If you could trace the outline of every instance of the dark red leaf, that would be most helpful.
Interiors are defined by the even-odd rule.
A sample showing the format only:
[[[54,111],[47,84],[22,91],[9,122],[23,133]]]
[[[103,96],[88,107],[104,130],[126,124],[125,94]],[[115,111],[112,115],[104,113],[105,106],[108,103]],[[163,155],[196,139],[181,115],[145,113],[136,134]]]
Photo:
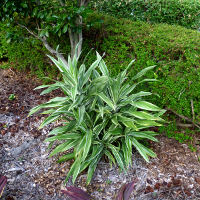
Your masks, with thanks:
[[[4,189],[7,182],[7,177],[3,176],[0,176],[0,197],[1,197]]]
[[[126,184],[125,184],[121,187],[117,197],[116,200],[128,200],[134,188],[135,183],[133,180],[133,182]]]
[[[134,188],[135,184],[134,180],[133,182],[126,184],[126,187],[124,193],[124,200],[128,200]]]
[[[120,189],[117,197],[116,200],[123,200],[123,197],[126,186],[126,184],[122,185],[122,187]]]
[[[61,190],[61,192],[62,192],[67,195],[67,196],[71,198],[71,200],[90,200],[92,199],[90,195],[81,189],[74,187],[70,186],[72,187],[66,187],[66,190]]]

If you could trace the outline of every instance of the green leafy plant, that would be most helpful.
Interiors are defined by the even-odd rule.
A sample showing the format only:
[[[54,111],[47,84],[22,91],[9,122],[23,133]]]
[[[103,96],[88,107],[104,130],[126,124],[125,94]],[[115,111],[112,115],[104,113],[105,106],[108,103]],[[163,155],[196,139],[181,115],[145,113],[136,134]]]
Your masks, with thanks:
[[[17,97],[13,94],[10,94],[9,96],[9,100],[11,100],[11,101],[15,99]]]
[[[100,0],[102,1],[97,1],[97,3],[93,5],[98,11],[106,13],[113,16],[117,18],[127,18],[133,20],[138,20],[145,21],[153,23],[160,23],[175,24],[183,26],[187,28],[191,28],[198,29],[200,26],[200,16],[199,12],[200,8],[200,2],[197,0],[153,0],[149,1],[141,0]]]
[[[87,70],[85,64],[81,64],[78,68],[78,57],[76,53],[72,60],[69,55],[67,65],[59,58],[57,60],[49,56],[60,71],[64,81],[56,81],[51,85],[43,85],[36,88],[37,89],[47,88],[40,94],[43,95],[60,88],[66,97],[56,97],[47,102],[37,106],[30,110],[29,116],[41,109],[46,109],[41,113],[50,115],[44,120],[40,126],[42,128],[52,122],[58,120],[62,122],[63,126],[54,129],[50,132],[46,142],[50,142],[51,145],[57,141],[61,143],[51,152],[50,157],[59,153],[66,153],[57,162],[61,162],[74,159],[72,166],[66,177],[66,182],[71,175],[74,183],[76,178],[84,169],[88,168],[87,184],[89,184],[99,161],[104,156],[108,159],[111,165],[117,163],[120,168],[125,171],[127,167],[131,165],[132,161],[132,150],[134,146],[146,161],[149,162],[149,156],[154,157],[157,155],[152,151],[140,142],[147,139],[157,142],[157,140],[154,136],[158,134],[148,130],[149,127],[156,126],[161,126],[160,122],[164,121],[159,117],[165,112],[158,107],[144,100],[143,97],[151,95],[151,93],[142,91],[135,93],[134,92],[137,85],[144,82],[155,81],[154,79],[146,79],[138,81],[135,80],[139,79],[155,66],[149,67],[144,69],[131,78],[132,84],[127,81],[128,77],[127,72],[134,61],[129,64],[127,68],[116,77],[111,77],[106,65],[101,56],[97,52],[97,59]]]

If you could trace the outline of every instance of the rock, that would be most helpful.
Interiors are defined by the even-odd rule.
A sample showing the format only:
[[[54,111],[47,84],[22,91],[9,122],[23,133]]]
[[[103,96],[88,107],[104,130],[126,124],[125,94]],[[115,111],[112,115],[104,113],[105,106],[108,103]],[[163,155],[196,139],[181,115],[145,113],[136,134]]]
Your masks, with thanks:
[[[11,152],[12,156],[16,157],[17,156],[27,149],[31,147],[34,143],[35,140],[33,139],[34,140],[24,142],[24,143],[17,147],[11,150]]]

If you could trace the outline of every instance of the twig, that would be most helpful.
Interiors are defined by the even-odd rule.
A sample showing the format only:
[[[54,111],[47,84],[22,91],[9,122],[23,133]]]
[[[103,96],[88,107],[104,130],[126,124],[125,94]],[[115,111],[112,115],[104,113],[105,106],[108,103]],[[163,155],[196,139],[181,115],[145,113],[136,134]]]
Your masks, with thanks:
[[[67,67],[68,65],[68,64],[63,55],[57,51],[52,48],[49,44],[46,39],[46,37],[40,37],[32,31],[25,26],[21,24],[18,23],[19,26],[27,30],[27,32],[39,40],[43,42],[44,45],[49,52],[54,55],[58,55],[56,56],[59,57],[63,62]]]
[[[182,127],[187,128],[195,126],[192,124],[186,124],[180,123],[176,123],[176,125]]]
[[[179,114],[172,110],[173,109],[168,108],[165,110],[167,110],[178,116],[180,118],[186,121],[190,122],[196,127],[199,129],[200,129],[200,123],[193,123],[195,122],[191,119],[189,119],[189,118]]]
[[[193,99],[191,99],[191,106],[193,118],[193,122],[195,119],[195,115],[194,110]]]

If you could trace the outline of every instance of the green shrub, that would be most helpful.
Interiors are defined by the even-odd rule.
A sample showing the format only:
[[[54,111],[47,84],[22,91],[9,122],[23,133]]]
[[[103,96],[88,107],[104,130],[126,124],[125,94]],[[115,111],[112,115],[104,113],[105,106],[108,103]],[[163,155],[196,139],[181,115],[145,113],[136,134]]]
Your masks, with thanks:
[[[166,24],[158,24],[152,25],[142,22],[134,22],[127,20],[120,19],[120,20],[110,17],[92,15],[91,18],[98,17],[105,20],[102,25],[96,25],[93,29],[88,32],[86,30],[87,39],[88,49],[93,48],[97,49],[100,53],[106,52],[105,60],[108,65],[111,72],[115,75],[121,71],[132,59],[136,59],[134,66],[129,74],[130,77],[137,72],[146,67],[152,65],[156,65],[156,69],[154,73],[149,73],[149,78],[158,77],[159,81],[160,82],[141,85],[140,90],[151,85],[151,90],[154,95],[155,96],[150,98],[157,104],[162,107],[167,107],[172,109],[177,112],[186,116],[192,118],[191,104],[190,100],[192,99],[194,103],[195,119],[196,120],[200,121],[200,61],[199,57],[200,53],[200,47],[199,43],[200,39],[200,33],[196,31],[191,30],[178,26],[170,26]],[[157,102],[157,94],[161,98]]]
[[[54,65],[53,67],[46,55],[48,52],[42,43],[38,40],[30,37],[30,36],[27,32],[16,26],[10,26],[12,25],[7,26],[7,23],[0,23],[0,58],[1,60],[8,59],[9,65],[14,68],[19,69],[17,70],[30,71],[32,74],[36,74],[39,78],[42,78],[46,76],[55,77],[58,73],[57,69],[55,69]],[[56,47],[58,43],[58,39],[52,38],[53,39],[49,42],[52,44]],[[69,44],[65,46],[65,42],[63,42],[63,48],[61,49],[68,51],[69,53],[70,48]],[[64,38],[63,41],[67,41]],[[8,39],[8,38],[12,38],[13,39]]]
[[[63,161],[75,159],[68,174],[66,180],[72,175],[74,183],[77,177],[84,169],[88,168],[87,184],[91,181],[94,172],[101,158],[105,155],[111,164],[116,162],[120,168],[125,171],[128,166],[132,164],[132,150],[134,146],[146,161],[149,161],[148,156],[155,157],[156,155],[153,151],[141,143],[145,138],[154,141],[158,141],[154,136],[158,134],[147,129],[153,126],[161,126],[160,122],[164,121],[159,117],[165,112],[158,107],[144,100],[143,98],[152,94],[149,92],[135,92],[135,88],[142,82],[147,82],[151,80],[147,79],[141,80],[141,77],[154,67],[149,67],[144,69],[132,77],[131,81],[127,82],[127,73],[133,62],[130,63],[126,69],[115,77],[111,77],[106,65],[101,56],[97,52],[97,58],[87,70],[85,64],[78,66],[78,59],[76,54],[73,59],[68,56],[68,65],[64,64],[61,59],[57,60],[51,57],[52,60],[60,71],[62,75],[63,81],[56,81],[51,85],[43,85],[36,88],[37,89],[46,88],[40,95],[46,94],[58,88],[62,90],[66,97],[57,97],[46,103],[37,106],[30,111],[30,115],[42,109],[48,109],[41,114],[50,114],[42,123],[40,127],[41,128],[54,121],[59,120],[63,121],[63,126],[54,129],[49,133],[50,137],[45,140],[49,142],[62,141],[51,153],[50,156],[63,152],[66,154],[62,156],[59,161]]]
[[[200,28],[200,1],[198,0],[141,0],[103,0],[96,4],[96,8],[100,11],[119,18],[128,18],[134,20],[140,20],[149,22],[158,23],[177,24],[189,28],[193,28],[195,29]]]

